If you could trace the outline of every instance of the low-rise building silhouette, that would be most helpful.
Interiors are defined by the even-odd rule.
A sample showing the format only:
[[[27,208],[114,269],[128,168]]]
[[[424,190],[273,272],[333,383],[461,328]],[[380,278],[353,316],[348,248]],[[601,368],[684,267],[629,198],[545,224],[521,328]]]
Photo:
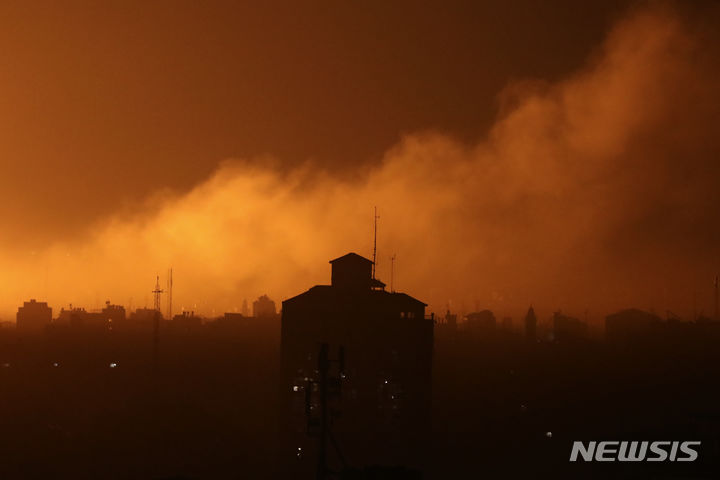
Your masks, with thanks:
[[[555,341],[560,342],[567,342],[587,338],[587,324],[581,320],[564,314],[558,311],[553,314],[553,336]]]
[[[157,310],[149,308],[139,308],[135,310],[135,312],[131,313],[124,324],[124,328],[133,331],[137,330],[142,331],[148,331],[154,329],[156,320],[158,321],[163,320],[162,313]]]
[[[184,311],[180,314],[174,315],[170,323],[170,327],[177,332],[187,333],[201,328],[203,324],[203,320],[200,316],[196,316],[194,311]]]
[[[274,318],[277,314],[276,309],[275,302],[270,299],[267,295],[263,295],[253,302],[253,316],[256,318]]]
[[[481,334],[491,334],[495,332],[496,328],[496,318],[493,312],[489,310],[481,310],[483,311],[473,312],[466,315],[466,327],[468,332]]]
[[[85,330],[89,329],[100,330],[110,330],[112,325],[111,318],[106,315],[105,310],[88,312],[85,308],[71,306],[69,309],[62,308],[54,325]],[[113,313],[117,319],[117,314]]]
[[[631,343],[645,339],[650,336],[653,329],[661,324],[662,320],[659,316],[639,309],[632,308],[623,310],[606,316],[605,321],[605,335],[607,341],[615,343]]]
[[[17,329],[19,332],[30,333],[38,333],[43,331],[52,321],[52,308],[45,302],[37,302],[34,298],[29,301],[24,303],[23,306],[19,307],[16,315]]]
[[[108,329],[112,330],[119,327],[121,328],[127,323],[126,316],[126,311],[124,307],[120,305],[114,305],[107,301],[105,308],[101,311],[104,320],[108,323]]]

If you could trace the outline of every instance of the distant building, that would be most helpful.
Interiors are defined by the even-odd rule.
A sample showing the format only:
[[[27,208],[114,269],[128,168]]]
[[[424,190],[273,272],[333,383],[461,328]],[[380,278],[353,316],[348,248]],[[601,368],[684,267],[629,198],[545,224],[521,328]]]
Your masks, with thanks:
[[[565,315],[558,311],[553,314],[553,327],[554,339],[559,342],[564,342],[571,341],[587,337],[587,324],[579,319]]]
[[[512,319],[511,317],[503,317],[501,326],[503,330],[508,331],[512,331],[513,328]]]
[[[493,312],[489,310],[484,310],[477,312],[473,312],[466,315],[466,326],[469,331],[475,333],[491,333],[495,331],[496,327],[496,318]]]
[[[16,317],[17,326],[17,330],[21,332],[32,333],[38,333],[43,331],[52,321],[52,308],[45,302],[37,302],[34,298],[28,302],[24,302],[23,306],[19,307]]]
[[[173,316],[170,325],[173,330],[176,331],[187,333],[201,328],[203,323],[202,318],[198,316],[196,316],[194,311],[185,311],[180,314]]]
[[[438,321],[434,327],[434,340],[439,342],[441,338],[452,342],[456,337],[458,331],[457,314],[454,314],[448,309],[443,319]]]
[[[281,363],[284,412],[288,414],[294,409],[295,431],[303,433],[305,429],[304,404],[306,380],[315,377],[320,343],[327,343],[333,355],[337,355],[339,346],[345,348],[345,376],[342,382],[341,418],[334,420],[334,432],[396,432],[383,438],[394,438],[406,444],[417,439],[408,433],[429,427],[433,338],[433,319],[424,317],[426,304],[406,294],[385,291],[383,283],[372,278],[372,262],[353,252],[331,261],[331,285],[316,285],[307,291],[283,302],[281,317]],[[341,441],[361,441],[361,437],[350,435]]]
[[[534,342],[537,337],[537,318],[534,311],[533,307],[531,306],[528,311],[525,318],[525,332],[526,338],[530,341]]]
[[[77,329],[111,330],[111,325],[110,318],[105,315],[104,311],[96,312],[89,312],[82,308],[70,306],[70,309],[62,308],[55,323],[59,326],[67,326]]]
[[[208,324],[211,328],[219,328],[230,329],[243,328],[253,324],[255,319],[254,317],[249,317],[237,312],[226,312],[223,316],[216,319]]]
[[[226,312],[222,318],[222,320],[228,323],[241,323],[251,318],[240,313],[232,312]]]
[[[155,322],[163,320],[163,317],[161,312],[157,310],[149,308],[138,308],[135,312],[131,313],[125,324],[125,328],[129,330],[149,331],[155,329]]]
[[[263,295],[253,302],[253,316],[256,318],[272,318],[277,314],[276,309],[275,302],[270,299],[267,295]]]
[[[457,314],[452,314],[449,309],[448,309],[445,316],[445,322],[444,322],[447,327],[452,330],[456,330],[457,328]]]
[[[663,320],[655,314],[636,309],[625,309],[605,317],[605,335],[607,341],[617,343],[629,343],[644,339],[650,335],[653,328],[659,326]]]
[[[70,304],[70,308],[66,309],[62,307],[59,313],[57,318],[55,320],[55,324],[63,326],[68,326],[74,323],[76,324],[79,322],[78,318],[86,313],[85,309],[76,307],[72,307]]]
[[[126,323],[126,312],[124,307],[119,305],[114,305],[107,301],[105,307],[101,313],[104,321],[108,322],[108,329],[112,330],[113,329],[119,326],[122,328]]]

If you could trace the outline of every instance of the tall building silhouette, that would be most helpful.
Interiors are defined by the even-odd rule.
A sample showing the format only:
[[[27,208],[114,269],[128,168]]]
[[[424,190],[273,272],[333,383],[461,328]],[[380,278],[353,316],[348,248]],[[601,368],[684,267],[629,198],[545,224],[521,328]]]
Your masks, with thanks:
[[[303,389],[316,374],[319,345],[325,342],[333,348],[344,347],[345,373],[342,382],[342,398],[338,407],[343,416],[333,421],[334,428],[348,446],[364,437],[362,432],[385,432],[383,439],[393,438],[401,442],[411,442],[418,437],[412,433],[429,428],[432,350],[433,346],[433,319],[424,317],[426,304],[406,294],[386,291],[384,283],[372,277],[372,261],[353,253],[331,260],[331,284],[316,286],[282,303],[281,330],[282,407],[292,429],[303,431]]]

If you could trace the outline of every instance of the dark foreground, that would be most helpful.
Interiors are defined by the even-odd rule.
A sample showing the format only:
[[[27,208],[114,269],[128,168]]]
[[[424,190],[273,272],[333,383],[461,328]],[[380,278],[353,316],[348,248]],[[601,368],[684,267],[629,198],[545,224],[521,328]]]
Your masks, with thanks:
[[[418,448],[396,443],[370,426],[341,446],[349,464],[364,468],[353,460],[363,458],[362,445],[386,442],[387,448],[382,463],[420,472],[425,479],[473,478],[716,478],[720,470],[720,357],[716,332],[689,333],[627,346],[587,340],[527,343],[520,335],[498,333],[490,338],[436,329],[433,365],[432,427]],[[302,455],[279,426],[279,325],[271,322],[233,330],[205,327],[193,332],[167,332],[161,338],[155,363],[151,336],[142,333],[76,332],[50,332],[34,338],[18,338],[13,331],[0,335],[0,478],[145,479],[182,478],[314,478],[315,455],[312,438],[306,441]],[[702,440],[699,460],[691,463],[568,463],[572,440]],[[340,465],[332,455],[328,463]]]

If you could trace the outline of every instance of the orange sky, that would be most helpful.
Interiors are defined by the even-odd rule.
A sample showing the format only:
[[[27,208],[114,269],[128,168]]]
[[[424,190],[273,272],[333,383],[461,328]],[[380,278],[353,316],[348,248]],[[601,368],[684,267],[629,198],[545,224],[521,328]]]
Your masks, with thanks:
[[[389,255],[397,253],[397,286],[442,310],[447,302],[466,311],[478,305],[515,316],[531,302],[550,312],[558,307],[581,316],[585,309],[596,315],[627,305],[689,313],[695,294],[699,310],[710,311],[711,279],[720,267],[718,244],[718,186],[717,10],[702,3],[689,12],[664,3],[624,10],[621,2],[574,6],[572,1],[541,10],[455,5],[419,11],[408,6],[370,7],[361,11],[331,5],[299,12],[290,9],[246,10],[219,3],[212,9],[158,4],[150,10],[124,3],[110,6],[1,5],[0,41],[5,67],[0,74],[0,210],[4,223],[0,240],[0,311],[9,319],[21,299],[46,297],[55,308],[70,302],[92,308],[106,300],[137,306],[150,305],[154,275],[175,267],[175,305],[210,314],[232,309],[266,291],[278,301],[329,279],[328,260],[351,250],[371,255],[373,205],[381,207],[379,277],[389,280]]]

